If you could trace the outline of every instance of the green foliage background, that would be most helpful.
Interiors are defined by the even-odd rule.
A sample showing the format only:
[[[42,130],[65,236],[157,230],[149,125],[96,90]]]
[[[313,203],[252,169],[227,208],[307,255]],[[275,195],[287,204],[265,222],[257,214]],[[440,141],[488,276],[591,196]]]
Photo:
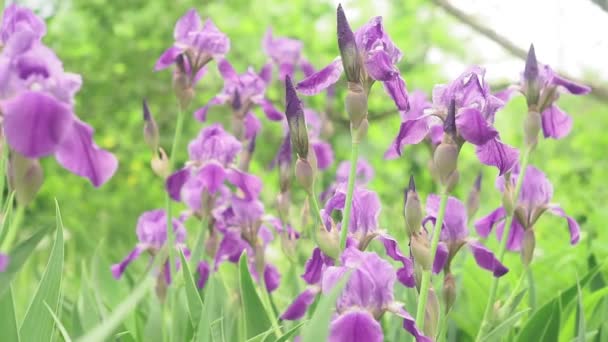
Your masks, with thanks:
[[[160,127],[164,149],[170,149],[177,109],[171,87],[171,71],[153,72],[154,62],[171,42],[174,23],[189,7],[196,7],[203,17],[210,17],[231,39],[232,47],[227,57],[240,72],[250,65],[258,70],[266,60],[261,48],[261,39],[266,29],[272,26],[276,35],[296,37],[304,41],[304,54],[318,68],[331,61],[338,53],[335,41],[334,4],[324,1],[229,0],[223,1],[68,0],[44,2],[41,13],[47,13],[49,32],[44,41],[62,58],[66,70],[83,74],[84,85],[77,97],[77,114],[96,129],[95,138],[99,145],[116,153],[121,165],[114,178],[99,189],[62,169],[50,158],[44,159],[45,181],[37,200],[28,208],[18,238],[22,240],[41,227],[55,224],[54,197],[62,208],[66,245],[63,291],[65,301],[76,301],[83,280],[97,250],[101,265],[106,266],[121,259],[135,244],[134,225],[141,212],[164,206],[163,184],[149,169],[150,152],[142,138],[141,99],[146,97]],[[565,221],[544,216],[537,227],[537,252],[532,269],[536,285],[535,305],[539,305],[571,285],[586,272],[590,264],[602,262],[608,256],[607,209],[608,189],[605,176],[608,160],[605,155],[608,145],[606,106],[590,97],[578,98],[564,96],[559,103],[574,119],[574,129],[567,139],[542,141],[532,158],[532,164],[543,170],[555,186],[554,200],[578,220],[582,228],[581,242],[575,247],[570,246]],[[434,84],[447,81],[437,67],[424,59],[430,47],[438,48],[468,63],[479,62],[465,42],[452,39],[450,33],[453,21],[427,0],[385,1],[391,10],[384,19],[386,28],[405,55],[400,67],[410,90],[421,89],[430,92]],[[403,240],[401,191],[410,175],[414,174],[423,197],[434,189],[426,164],[430,156],[423,146],[407,148],[403,158],[386,162],[381,157],[398,129],[399,119],[397,114],[371,124],[368,140],[362,144],[362,155],[375,166],[376,177],[369,187],[378,192],[383,202],[381,225]],[[484,307],[490,276],[474,267],[472,258],[466,257],[457,272],[462,276],[460,292],[452,319],[462,338],[474,336]],[[265,180],[264,197],[269,212],[273,213],[272,201],[278,190],[278,176],[265,170],[274,155],[282,134],[280,124],[264,122],[252,170]],[[494,169],[480,167],[469,145],[463,151],[460,182],[455,194],[464,199],[478,171],[483,170],[484,180],[479,215],[484,215],[500,204],[500,195],[493,187]],[[22,316],[48,258],[50,239],[29,261],[14,283],[18,318]],[[181,164],[186,156],[186,142],[204,126],[191,117],[193,110],[205,104],[222,86],[222,81],[212,64],[210,70],[200,83],[195,100],[186,117],[186,133],[178,159]],[[525,101],[518,97],[497,115],[497,125],[505,142],[518,146],[521,139],[520,127],[525,110]],[[347,159],[349,151],[349,134],[347,126],[336,122],[336,132],[331,138],[338,162]],[[296,293],[286,285],[289,265],[282,263],[278,244],[270,257],[278,261],[284,279],[276,304],[282,309]],[[108,268],[100,268],[102,285],[116,292],[115,300],[128,292],[128,280],[112,283]],[[394,108],[392,102],[377,85],[371,97],[370,111],[380,112]],[[351,22],[354,28],[375,13],[373,1],[348,1],[348,7],[360,9],[361,16]],[[519,255],[510,255],[506,262],[511,270],[502,286],[513,287],[519,273]],[[305,100],[313,109],[322,110],[325,104],[323,95]],[[227,121],[228,111],[213,108],[209,120]],[[137,279],[146,262],[138,262],[129,271],[129,278]],[[284,93],[278,85],[269,92],[269,98],[280,101]],[[332,171],[322,177],[326,185],[333,178]],[[341,113],[341,103],[338,99],[336,112]],[[339,83],[338,98],[345,84]],[[489,246],[498,247],[492,237]]]

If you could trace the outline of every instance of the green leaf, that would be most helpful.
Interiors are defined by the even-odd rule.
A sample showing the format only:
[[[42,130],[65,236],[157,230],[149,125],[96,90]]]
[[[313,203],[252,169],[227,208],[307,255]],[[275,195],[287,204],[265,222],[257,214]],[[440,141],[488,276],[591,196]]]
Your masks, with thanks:
[[[222,283],[217,273],[209,278],[206,285],[205,294],[205,299],[200,319],[198,325],[196,336],[196,340],[200,342],[207,342],[211,341],[216,342],[224,342],[222,332],[224,309],[224,302],[227,297]]]
[[[163,320],[161,308],[162,306],[157,298],[153,297],[150,301],[150,308],[144,330],[143,337],[143,341],[158,342],[163,342]]]
[[[307,325],[303,328],[302,335],[302,342],[312,342],[327,341],[329,334],[329,323],[334,312],[337,299],[346,283],[350,277],[351,272],[347,272],[344,276],[327,295],[322,296],[312,317]]]
[[[70,342],[72,341],[66,329],[63,325],[61,321],[52,308],[45,302],[44,303],[44,304],[52,317],[61,334],[64,341],[66,342]]]
[[[187,299],[190,316],[193,326],[196,327],[196,323],[198,323],[200,319],[203,307],[203,304],[198,292],[198,291],[188,264],[182,251],[180,251],[180,255],[181,261]]]
[[[272,324],[269,317],[267,315],[266,310],[259,296],[252,278],[249,271],[246,251],[241,256],[239,262],[239,281],[241,298],[243,309],[245,328],[245,337],[250,338],[258,335],[268,330]]]
[[[518,341],[533,341],[544,342],[557,341],[559,336],[560,322],[561,297],[557,297],[537,311],[528,321],[518,336]]]
[[[246,340],[246,342],[261,342],[265,340],[273,331],[273,328],[271,328],[266,331],[253,337]]]
[[[577,279],[577,309],[576,313],[577,319],[577,324],[576,328],[577,334],[576,342],[584,342],[586,341],[585,337],[586,333],[585,322],[585,315],[584,311],[582,291],[580,285]]]
[[[40,242],[50,230],[47,228],[45,229],[41,229],[29,238],[21,243],[9,253],[10,262],[7,268],[4,272],[0,272],[0,297],[8,290],[10,283],[16,274]]]
[[[0,296],[0,317],[3,317],[0,320],[0,330],[4,339],[8,341],[19,341],[18,329],[16,320],[14,303],[12,294],[12,290],[9,286],[9,290]]]
[[[304,321],[299,323],[288,331],[282,336],[278,339],[274,341],[276,342],[287,342],[289,339],[290,338],[297,333],[297,331],[308,321]]]
[[[58,203],[56,201],[56,224],[57,224],[55,241],[51,253],[48,264],[23,320],[19,332],[23,341],[49,341],[53,335],[54,319],[47,309],[45,303],[56,311],[58,307],[61,285],[64,256],[63,225]]]
[[[496,327],[481,339],[483,341],[498,341],[508,333],[510,332],[512,327],[517,323],[521,316],[528,312],[531,309],[525,309],[514,314],[509,317],[496,326]]]

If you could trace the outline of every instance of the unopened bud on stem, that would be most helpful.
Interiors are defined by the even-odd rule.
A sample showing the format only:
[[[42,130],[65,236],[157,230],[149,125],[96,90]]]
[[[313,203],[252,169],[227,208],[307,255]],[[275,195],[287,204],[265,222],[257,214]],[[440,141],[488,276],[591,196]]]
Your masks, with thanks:
[[[309,147],[308,136],[303,108],[300,100],[297,95],[296,91],[289,76],[286,76],[285,80],[286,94],[286,110],[285,112],[288,123],[290,136],[291,140],[291,144],[298,157],[305,159],[308,157],[308,151]]]
[[[416,191],[413,175],[410,177],[409,186],[405,193],[405,198],[404,211],[406,224],[406,228],[409,236],[420,233],[423,213],[422,212],[422,208],[419,197]]]
[[[159,132],[158,127],[151,113],[145,98],[143,101],[143,108],[144,130],[143,128],[144,135],[144,139],[147,145],[151,148],[154,153],[158,150],[159,144]]]
[[[350,118],[351,124],[353,128],[358,129],[362,121],[367,118],[368,110],[368,102],[367,95],[363,88],[361,84],[357,83],[353,83],[349,82],[347,94],[345,100],[345,109]]]
[[[191,101],[194,96],[194,89],[192,88],[190,71],[186,65],[186,60],[183,53],[176,58],[176,65],[177,69],[174,73],[173,80],[173,85],[174,91],[181,107],[183,109],[187,108]]]
[[[166,179],[169,175],[171,171],[170,168],[170,162],[168,157],[166,153],[163,148],[159,148],[157,153],[155,153],[151,161],[151,168],[157,175],[163,179]]]
[[[305,190],[308,194],[312,194],[314,185],[315,171],[316,167],[314,168],[308,160],[300,158],[296,161],[295,170],[295,176],[298,182]]]
[[[540,87],[538,78],[539,76],[539,69],[538,64],[535,53],[534,45],[531,43],[528,53],[524,70],[524,90],[526,97],[527,103],[529,108],[537,107],[540,94]]]
[[[410,243],[411,250],[415,263],[419,265],[423,270],[427,271],[431,269],[431,262],[430,247],[428,239],[424,232],[420,232],[411,236]]]
[[[362,67],[361,64],[361,60],[356,43],[354,34],[347,20],[341,4],[337,7],[337,32],[338,44],[346,77],[349,82],[360,83],[360,76]]]
[[[532,228],[527,228],[524,233],[523,242],[522,240],[521,256],[522,262],[525,266],[529,266],[533,258],[534,251],[535,247],[535,236],[534,232]]]
[[[451,273],[447,273],[444,278],[443,291],[443,297],[446,315],[452,307],[456,299],[457,292],[456,291],[456,283],[454,277]]]
[[[43,183],[43,171],[38,160],[36,159],[29,159],[16,152],[11,152],[8,167],[8,177],[10,188],[11,190],[15,191],[15,196],[19,205],[26,206],[34,199]]]

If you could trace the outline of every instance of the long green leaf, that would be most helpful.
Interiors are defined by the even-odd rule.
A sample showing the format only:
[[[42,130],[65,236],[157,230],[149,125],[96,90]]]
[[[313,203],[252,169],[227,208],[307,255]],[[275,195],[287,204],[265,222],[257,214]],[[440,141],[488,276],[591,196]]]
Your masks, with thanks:
[[[529,309],[525,309],[514,314],[509,317],[496,326],[496,327],[481,339],[483,341],[498,341],[508,333],[512,330],[511,329],[525,313],[529,311]]]
[[[17,324],[16,320],[14,303],[12,293],[12,289],[8,288],[10,289],[3,294],[5,295],[0,295],[0,330],[4,339],[8,341],[19,341],[19,337]]]
[[[549,342],[558,340],[560,324],[560,308],[561,306],[560,301],[561,297],[557,297],[537,311],[528,321],[516,339],[521,342],[532,341],[536,341],[541,342],[545,341]]]
[[[259,296],[249,271],[247,256],[245,251],[241,256],[239,262],[239,284],[245,324],[245,337],[248,339],[256,336],[268,330],[272,324],[266,313],[266,310]]]
[[[23,341],[49,341],[53,335],[54,319],[45,306],[45,301],[54,311],[58,308],[61,286],[64,256],[63,225],[58,203],[56,201],[56,235],[55,240],[47,266],[37,289],[26,313],[20,329],[20,335]]]
[[[198,292],[197,288],[188,264],[182,251],[180,251],[180,255],[185,286],[186,295],[188,300],[188,306],[191,320],[194,327],[199,322],[203,307],[203,304]]]
[[[44,304],[53,319],[61,334],[64,341],[66,342],[70,342],[72,341],[66,329],[61,321],[52,308],[45,302],[44,303]]]
[[[216,334],[211,333],[216,327],[216,325],[220,324],[220,331],[219,335],[222,336],[221,331],[221,327],[223,323],[223,308],[227,295],[224,290],[220,275],[216,273],[209,278],[206,285],[203,307],[200,319],[199,321],[195,340],[201,342],[207,342],[211,341],[216,342],[224,342],[220,339],[216,339]],[[211,324],[217,320],[218,324]]]
[[[145,326],[143,335],[144,341],[155,342],[163,342],[163,320],[161,306],[157,298],[151,298],[150,303],[150,308]]]
[[[329,293],[321,298],[313,315],[308,324],[304,326],[302,333],[302,342],[314,342],[327,341],[329,334],[329,323],[334,312],[337,299],[346,283],[350,277],[350,271],[344,275],[344,276]]]
[[[581,288],[580,284],[577,279],[577,324],[576,328],[577,334],[576,342],[586,342],[586,329],[585,316],[583,302],[583,297]]]
[[[289,339],[290,338],[298,332],[298,330],[308,321],[306,321],[298,323],[296,326],[293,327],[282,336],[278,339],[274,341],[276,342],[287,342]]]
[[[0,298],[7,291],[12,280],[16,274],[40,242],[50,230],[47,228],[40,230],[12,250],[9,254],[9,259],[10,261],[7,268],[4,272],[0,272]]]

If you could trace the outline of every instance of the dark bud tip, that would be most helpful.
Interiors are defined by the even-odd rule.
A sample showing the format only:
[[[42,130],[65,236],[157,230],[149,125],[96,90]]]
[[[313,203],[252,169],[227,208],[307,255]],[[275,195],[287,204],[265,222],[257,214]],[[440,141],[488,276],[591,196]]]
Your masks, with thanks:
[[[286,110],[285,112],[288,123],[292,145],[298,156],[305,159],[308,155],[308,134],[305,121],[303,108],[300,100],[298,97],[290,77],[287,75],[285,79],[286,95]]]
[[[143,117],[144,121],[150,121],[152,117],[151,118],[151,113],[146,99],[144,98],[142,102],[143,110]]]
[[[539,73],[539,69],[538,64],[535,53],[534,45],[531,43],[528,53],[525,66],[524,73],[524,77],[527,82],[535,81],[538,77]]]
[[[241,109],[242,105],[242,100],[240,94],[241,93],[237,90],[235,90],[232,102],[232,106],[233,110],[237,111]]]
[[[337,28],[338,44],[342,59],[347,80],[354,83],[359,83],[360,73],[360,61],[354,34],[348,22],[341,4],[339,4],[337,10]]]
[[[254,135],[249,143],[248,148],[248,152],[251,156],[252,155],[255,149],[256,145],[257,135]]]
[[[177,56],[176,61],[176,65],[178,69],[180,72],[185,74],[186,72],[186,60],[183,54],[181,54]]]
[[[447,116],[444,122],[444,132],[449,135],[453,137],[455,137],[457,133],[456,124],[456,103],[454,98],[452,98],[449,105],[448,110]]]
[[[474,184],[474,188],[476,191],[480,191],[481,187],[482,178],[482,174],[480,171],[477,176]]]
[[[410,175],[408,191],[416,192],[415,182],[414,179],[413,175]]]

